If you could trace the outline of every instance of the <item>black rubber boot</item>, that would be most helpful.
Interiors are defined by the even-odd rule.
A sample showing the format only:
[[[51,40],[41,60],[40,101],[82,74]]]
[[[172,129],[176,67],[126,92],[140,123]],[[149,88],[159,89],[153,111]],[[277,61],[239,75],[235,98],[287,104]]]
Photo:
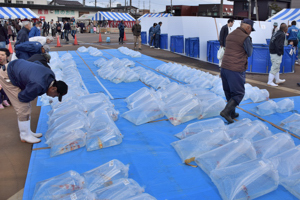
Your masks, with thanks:
[[[230,99],[223,111],[221,111],[220,115],[225,118],[228,122],[228,123],[232,123],[234,122],[231,116],[232,111],[234,110],[237,105],[236,101],[232,99]]]
[[[236,113],[234,108],[231,114],[231,118],[234,119],[239,117],[239,113]]]

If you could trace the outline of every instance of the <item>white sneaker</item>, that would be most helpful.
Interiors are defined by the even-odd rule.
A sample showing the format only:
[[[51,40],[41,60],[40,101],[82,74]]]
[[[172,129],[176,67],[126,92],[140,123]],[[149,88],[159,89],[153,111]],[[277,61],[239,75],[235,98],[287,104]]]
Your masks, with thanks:
[[[41,141],[41,140],[35,137],[29,132],[30,127],[30,123],[29,119],[28,121],[19,121],[18,119],[18,123],[20,134],[20,138],[22,142],[33,143],[31,144],[36,143],[42,142]]]
[[[160,49],[159,46],[158,48],[154,48],[156,49]]]
[[[277,87],[278,85],[273,82],[275,76],[273,74],[269,73],[268,82],[267,84],[271,86]]]
[[[280,84],[285,82],[285,79],[280,79],[279,76],[279,71],[277,74],[276,72],[275,79],[276,84]]]

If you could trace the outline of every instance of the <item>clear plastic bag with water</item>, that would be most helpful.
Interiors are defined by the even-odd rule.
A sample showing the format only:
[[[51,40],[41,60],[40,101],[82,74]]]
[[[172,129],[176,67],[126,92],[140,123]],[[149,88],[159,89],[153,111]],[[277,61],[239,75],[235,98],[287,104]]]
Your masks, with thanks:
[[[140,76],[139,75],[139,74],[131,70],[129,72],[128,70],[125,76],[123,81],[126,83],[139,81]]]
[[[117,121],[119,113],[119,111],[114,109],[114,107],[109,103],[103,103],[102,105],[98,105],[100,106],[94,109],[94,110],[90,112],[88,116],[90,121],[90,124],[93,124],[94,121],[97,120],[97,116],[99,115],[102,116],[104,111],[106,111],[106,113],[110,116],[113,121]]]
[[[156,100],[153,94],[151,93],[149,94],[145,96],[144,96],[136,101],[133,102],[127,105],[127,106],[129,109],[133,109],[138,107],[141,106],[146,106],[144,105],[154,101],[155,102]]]
[[[110,103],[110,101],[108,97],[103,93],[93,93],[95,94],[91,94],[83,96],[78,98],[78,102],[79,101],[87,107],[88,111],[92,111],[92,110],[97,108],[99,106],[104,103]]]
[[[252,109],[251,110],[251,111],[256,113],[261,116],[265,116],[270,115],[276,113],[276,111],[278,107],[276,103],[276,102],[273,101],[273,100],[269,100],[257,106]]]
[[[291,176],[281,180],[280,183],[282,186],[297,198],[300,199],[300,172],[295,174],[294,174]]]
[[[294,100],[287,98],[282,100],[278,102],[277,103],[277,110],[276,110],[278,113],[282,113],[289,112],[294,110]]]
[[[101,58],[99,59],[95,61],[94,60],[94,65],[100,68],[107,62],[107,60],[103,58]]]
[[[36,183],[35,189],[33,197],[33,200],[51,200],[62,196],[63,195],[67,195],[78,190],[83,189],[85,180],[82,176],[75,171],[70,170],[72,171],[69,171],[59,175],[40,182]]]
[[[254,148],[256,149],[257,157],[258,158],[267,159],[275,156],[291,149],[295,147],[294,141],[293,140],[289,134],[285,133],[279,133],[268,137],[267,137],[261,140],[259,140],[253,143]]]
[[[89,54],[92,56],[103,56],[103,54],[100,50],[96,49],[98,50],[90,51],[89,50]]]
[[[256,159],[256,152],[252,144],[249,140],[245,139],[239,139],[230,142],[208,152],[204,153],[200,155],[195,158],[195,161],[200,168],[209,175],[212,170],[217,169],[226,168],[226,167],[238,164],[252,160]]]
[[[225,131],[216,129],[214,130],[207,130],[203,131],[184,139],[171,143],[171,144],[174,148],[183,162],[187,159],[198,156],[213,149],[217,148],[231,141]]]
[[[230,130],[238,127],[243,126],[252,122],[249,118],[244,118],[240,120],[230,124],[225,127],[227,129],[225,130]]]
[[[250,161],[246,162],[225,168],[212,170],[210,174],[210,177],[217,188],[223,200],[245,200],[254,199],[258,197],[262,196],[273,191],[277,189],[279,181],[278,173],[277,171],[269,160],[261,160],[257,159]]]
[[[129,96],[124,100],[127,104],[129,104],[136,101],[145,96],[151,93],[149,89],[146,87],[144,87],[140,89]]]
[[[70,53],[66,53],[62,55],[60,59],[62,61],[70,60],[73,59],[72,55]]]
[[[135,125],[139,125],[155,120],[160,118],[164,116],[163,112],[160,109],[158,104],[155,101],[151,101],[147,104],[145,104],[141,106],[137,107],[122,114],[122,117],[135,124]]]
[[[86,144],[86,133],[80,130],[71,130],[73,131],[62,132],[58,132],[52,137],[48,139],[47,144],[51,147],[50,156],[53,157],[62,154],[72,151],[76,150],[85,146]]]
[[[282,153],[271,158],[270,159],[273,164],[278,171],[280,179],[280,180],[291,176],[295,174],[300,172],[300,145],[299,145],[295,147]]]
[[[287,118],[281,121],[280,126],[294,133],[299,136],[300,136],[300,126],[299,128],[300,120],[300,114],[296,113],[293,114]]]
[[[203,131],[205,130],[218,129],[223,129],[223,131],[226,127],[223,120],[219,118],[216,118],[212,119],[203,120],[193,123],[189,124],[183,131],[175,135],[177,138],[182,139],[193,135]]]
[[[82,104],[77,100],[73,100],[73,98],[71,101],[65,102],[61,104],[57,104],[57,106],[52,108],[52,110],[48,112],[49,119],[48,121],[49,123],[47,124],[51,124],[53,120],[59,117],[67,114],[75,110],[77,111],[81,111],[82,112],[87,113],[87,107]]]
[[[56,199],[55,197],[55,200],[78,200],[76,199],[81,200],[94,200],[96,199],[96,195],[95,194],[90,192],[90,191],[86,189],[83,189],[79,190],[70,194],[64,195],[63,196]]]
[[[84,46],[82,46],[78,48],[77,51],[82,52],[88,52],[88,49]]]
[[[135,196],[144,192],[144,188],[141,187],[137,182],[132,179],[127,179],[123,178],[118,180],[114,182],[114,184],[108,187],[102,188],[95,191],[96,197],[96,199],[100,199],[119,200],[127,200],[127,199]]]
[[[250,95],[251,100],[255,103],[256,103],[269,100],[269,92],[265,89],[260,89],[257,87],[253,87],[252,89],[252,93]]]
[[[121,59],[121,61],[123,65],[123,66],[128,67],[135,67],[135,62],[126,58],[122,58],[124,59]]]
[[[129,200],[156,200],[156,198],[147,193],[141,193],[143,194],[139,194],[135,196],[128,199]]]
[[[202,113],[199,115],[198,119],[210,118],[211,117],[219,116],[221,111],[225,108],[226,104],[225,100],[223,98],[219,97],[205,101],[201,102],[202,107],[204,108]]]
[[[114,159],[98,167],[86,172],[80,175],[85,178],[85,188],[89,189],[92,192],[98,189],[104,188],[114,184],[118,179],[124,178],[128,178],[128,175],[129,165],[124,165],[121,161]]]

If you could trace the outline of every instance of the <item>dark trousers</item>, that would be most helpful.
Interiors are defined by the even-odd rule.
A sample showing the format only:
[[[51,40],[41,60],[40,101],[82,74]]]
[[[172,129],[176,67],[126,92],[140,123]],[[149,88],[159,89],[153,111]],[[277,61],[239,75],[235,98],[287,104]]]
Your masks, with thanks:
[[[154,46],[155,42],[154,43],[155,39],[155,36],[151,35],[150,37],[150,41],[149,45],[152,46]]]
[[[15,34],[10,34],[9,37],[10,39],[12,36],[13,42],[15,39]]]
[[[160,34],[155,34],[155,48],[159,48],[160,44],[159,46],[160,42]]]
[[[71,30],[71,34],[74,39],[75,39],[76,30]]]
[[[56,29],[51,29],[52,38],[53,37],[57,36],[56,35]]]
[[[119,36],[119,43],[122,43],[123,44],[124,35],[124,31],[120,31]]]
[[[66,41],[69,41],[68,34],[69,34],[69,30],[65,30],[65,33],[64,31]]]
[[[4,100],[8,100],[8,98],[6,94],[2,88],[0,91],[0,105]]]
[[[243,98],[245,94],[245,86],[244,88],[245,80],[245,72],[237,72],[221,68],[221,76],[223,87],[223,89],[227,100],[228,102],[231,98],[235,100],[238,105],[239,105]]]

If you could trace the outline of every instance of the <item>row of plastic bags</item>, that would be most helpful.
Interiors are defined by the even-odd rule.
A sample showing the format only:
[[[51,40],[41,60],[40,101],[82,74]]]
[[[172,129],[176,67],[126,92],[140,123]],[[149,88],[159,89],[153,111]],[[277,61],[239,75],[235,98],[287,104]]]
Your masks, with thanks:
[[[142,54],[139,52],[129,49],[126,47],[119,47],[118,50],[122,53],[129,56],[134,57],[141,57]]]
[[[286,98],[276,103],[275,101],[271,100],[269,100],[251,109],[251,111],[257,113],[258,115],[265,116],[270,115],[276,113],[276,112],[281,113],[289,112],[294,110],[294,101],[288,98]]]
[[[122,114],[122,117],[135,124],[140,125],[160,118],[165,115],[174,126],[197,118],[200,119],[218,116],[219,114],[224,108],[226,104],[224,99],[205,89],[193,88],[193,85],[180,85],[174,82],[162,86],[159,90],[155,91],[153,89],[149,89],[145,87],[137,91],[125,99],[127,106],[130,110]]]
[[[59,175],[37,183],[34,192],[33,200],[52,200],[56,199],[65,200],[73,199],[88,200],[102,199],[117,200],[155,200],[156,198],[144,192],[144,188],[140,186],[137,182],[132,179],[128,178],[129,165],[125,165],[118,160],[114,159],[98,167],[86,172],[80,174],[77,172],[72,170]]]
[[[88,53],[92,56],[102,56],[103,54],[101,51],[96,48],[91,46],[87,48],[84,46],[82,46],[78,48],[77,51],[82,52],[90,52]]]
[[[289,134],[285,133],[278,133],[274,135],[270,132],[265,124],[258,120],[254,121],[247,119],[241,120],[233,124],[227,125],[219,118],[215,118],[191,124],[186,127],[182,132],[174,135],[182,140],[174,142],[171,144],[179,155],[182,161],[188,164],[193,161],[206,173],[208,174],[217,187],[222,198],[227,200],[238,199],[253,199],[268,193],[276,189],[279,183],[285,187],[293,194],[299,198],[299,191],[300,183],[293,176],[300,177],[300,146],[296,147],[293,140]]]
[[[94,61],[94,65],[100,68],[105,67],[111,67],[115,68],[120,66],[129,67],[135,67],[135,62],[133,62],[133,61],[126,58],[120,59],[119,59],[115,57],[114,57],[111,59],[107,60],[103,58],[97,59],[99,60]]]
[[[202,88],[207,89],[220,96],[225,97],[222,84],[222,80],[218,76],[214,76],[207,72],[204,72],[198,69],[195,69],[175,63],[166,63],[157,67],[156,70],[164,73],[180,81],[193,85],[198,88]],[[269,95],[268,91],[264,89],[260,89],[257,87],[252,87],[248,82],[245,86],[245,95],[243,101],[250,99],[255,103],[268,100],[269,99]]]
[[[280,122],[280,126],[299,136],[300,136],[300,114],[296,113],[293,114]]]

